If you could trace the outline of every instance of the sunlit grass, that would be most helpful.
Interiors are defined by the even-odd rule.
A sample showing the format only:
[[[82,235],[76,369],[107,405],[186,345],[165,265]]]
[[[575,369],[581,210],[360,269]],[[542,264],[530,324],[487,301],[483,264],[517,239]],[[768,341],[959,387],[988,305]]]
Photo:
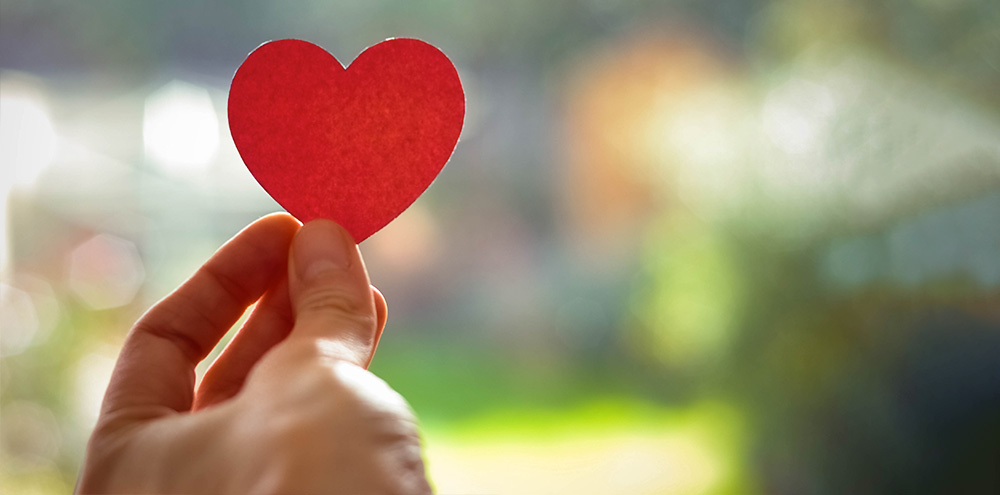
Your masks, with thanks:
[[[499,410],[474,419],[449,425],[432,425],[425,429],[426,454],[430,474],[440,494],[535,494],[558,493],[591,494],[623,493],[636,494],[695,494],[746,493],[749,488],[739,461],[743,445],[742,427],[738,415],[724,404],[707,402],[680,409],[662,407],[630,399],[608,397],[565,410]]]

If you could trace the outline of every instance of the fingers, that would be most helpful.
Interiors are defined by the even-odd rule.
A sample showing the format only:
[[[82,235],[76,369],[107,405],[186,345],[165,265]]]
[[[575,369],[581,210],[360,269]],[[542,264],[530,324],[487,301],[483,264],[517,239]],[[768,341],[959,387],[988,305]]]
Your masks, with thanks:
[[[228,242],[185,283],[153,307],[136,323],[125,342],[104,401],[104,415],[125,408],[141,408],[153,416],[171,411],[189,411],[192,405],[195,365],[207,355],[226,331],[235,323],[249,305],[258,299],[283,273],[291,240],[300,224],[286,213],[267,216],[251,224]]]
[[[248,320],[209,368],[203,377],[194,400],[194,410],[199,410],[232,398],[240,391],[254,365],[272,348],[283,340],[290,332],[294,322],[288,291],[288,282],[285,278],[281,283],[267,293],[257,305]],[[368,358],[370,362],[387,319],[387,307],[384,297],[373,285],[370,289],[375,303],[377,324],[375,343]]]
[[[376,299],[384,309],[384,298],[373,296],[366,270],[358,248],[351,236],[340,226],[330,220],[315,220],[304,225],[295,236],[290,250],[289,269],[289,286],[291,303],[296,323],[288,339],[289,344],[302,343],[315,346],[321,358],[343,360],[365,367],[370,363],[379,331],[379,310]]]
[[[233,396],[241,389],[246,376],[259,359],[269,350],[284,339],[291,330],[294,320],[289,299],[287,277],[283,277],[279,283],[267,292],[257,304],[250,316],[234,337],[207,370],[200,383],[195,397],[193,410],[198,410],[223,401]]]

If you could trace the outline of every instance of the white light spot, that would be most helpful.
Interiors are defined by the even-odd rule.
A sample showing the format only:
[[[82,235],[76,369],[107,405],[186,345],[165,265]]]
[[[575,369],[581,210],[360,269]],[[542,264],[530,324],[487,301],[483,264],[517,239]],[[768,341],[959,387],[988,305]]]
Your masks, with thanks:
[[[4,187],[17,186],[25,186],[33,184],[56,156],[58,145],[58,139],[44,103],[36,98],[26,96],[0,95],[0,162],[7,179],[0,182]]]
[[[145,151],[148,157],[166,172],[176,175],[189,176],[204,172],[219,148],[219,122],[209,94],[204,88],[178,81],[173,81],[151,94],[146,100],[144,109],[143,132]]]
[[[764,132],[773,144],[786,153],[794,155],[816,151],[824,141],[829,121],[836,109],[836,105],[829,89],[817,84],[800,80],[794,80],[782,85],[769,93],[764,103],[761,115]]]
[[[116,361],[114,349],[102,349],[97,352],[91,352],[82,357],[77,364],[75,376],[76,390],[76,406],[79,416],[87,427],[91,427],[96,423],[105,391],[108,384]]]

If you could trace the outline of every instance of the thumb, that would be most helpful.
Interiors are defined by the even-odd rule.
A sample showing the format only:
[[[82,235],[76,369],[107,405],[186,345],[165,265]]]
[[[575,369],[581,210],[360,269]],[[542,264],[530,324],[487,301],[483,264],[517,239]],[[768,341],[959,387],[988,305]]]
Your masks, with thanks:
[[[289,340],[313,342],[324,358],[342,359],[366,368],[372,356],[377,339],[379,316],[366,269],[358,248],[350,234],[335,222],[321,219],[304,224],[292,241],[289,260],[289,290],[295,321]]]

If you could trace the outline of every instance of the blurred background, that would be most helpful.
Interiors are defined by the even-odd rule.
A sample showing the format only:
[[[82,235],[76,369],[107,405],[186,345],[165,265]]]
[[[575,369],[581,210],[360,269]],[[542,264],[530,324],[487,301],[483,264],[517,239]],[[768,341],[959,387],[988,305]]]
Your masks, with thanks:
[[[323,46],[345,63],[386,37],[419,37],[440,47],[457,65],[467,92],[468,112],[461,141],[440,178],[406,213],[362,245],[373,280],[389,300],[390,320],[372,369],[408,398],[422,422],[429,473],[443,495],[536,494],[733,494],[1000,493],[1000,28],[1000,3],[993,0],[807,0],[313,1],[173,2],[1,0],[0,7],[0,224],[3,229],[0,330],[0,491],[14,495],[70,492],[117,350],[135,317],[192,273],[220,244],[262,214],[280,210],[246,171],[229,136],[225,105],[230,78],[248,53],[268,39],[303,38]]]

